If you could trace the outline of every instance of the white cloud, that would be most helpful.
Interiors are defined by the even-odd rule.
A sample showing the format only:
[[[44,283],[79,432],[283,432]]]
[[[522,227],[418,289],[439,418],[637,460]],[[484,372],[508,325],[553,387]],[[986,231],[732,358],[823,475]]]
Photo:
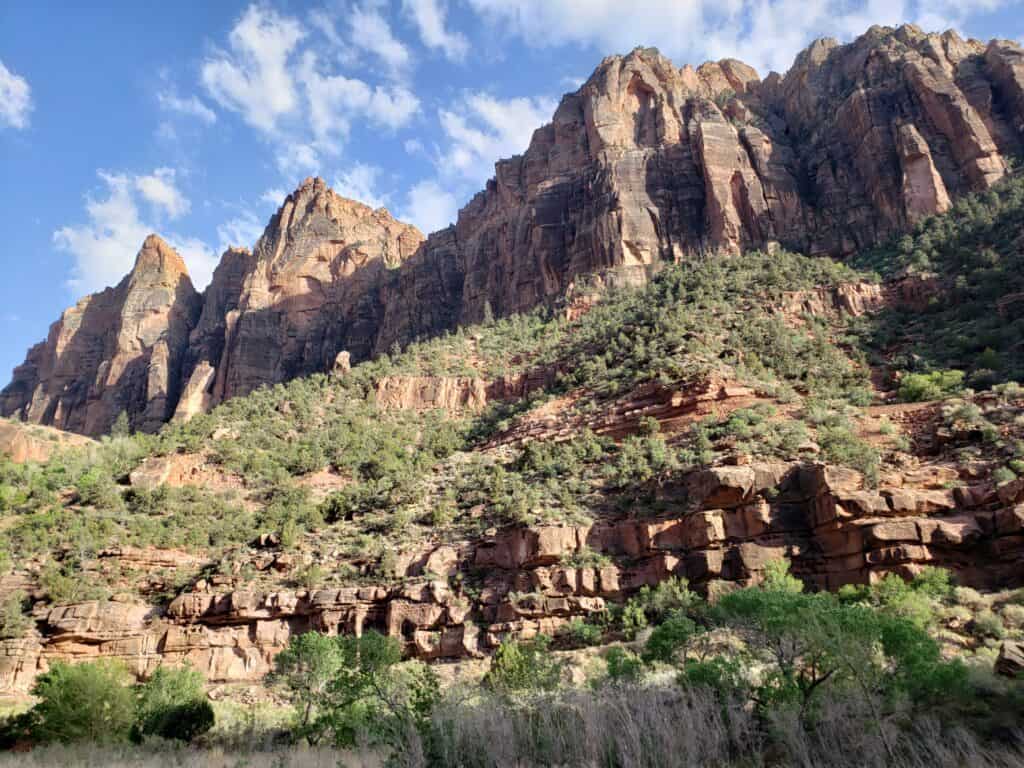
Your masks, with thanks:
[[[288,65],[288,59],[306,33],[302,26],[294,19],[282,16],[271,9],[253,5],[246,10],[229,35],[230,52],[220,51],[204,62],[201,72],[202,82],[212,97],[224,107],[239,112],[248,123],[265,132],[274,133],[280,118],[294,112],[298,108],[299,100],[293,76]]]
[[[283,188],[269,188],[261,195],[260,200],[276,208],[281,206],[288,194]]]
[[[146,237],[158,229],[140,216],[139,198],[147,199],[138,182],[144,178],[159,178],[158,173],[169,169],[160,169],[149,177],[135,176],[123,173],[98,172],[105,188],[103,197],[86,197],[87,223],[79,226],[64,226],[53,233],[53,240],[57,247],[70,253],[75,260],[67,284],[77,294],[92,292],[117,284],[131,270],[136,256]],[[199,291],[209,282],[215,260],[212,251],[198,239],[171,234],[165,238],[179,251],[189,268],[193,283]]]
[[[193,95],[188,98],[183,98],[169,91],[157,93],[158,103],[162,109],[196,118],[205,124],[212,124],[216,122],[216,114],[197,97]]]
[[[427,180],[415,185],[408,193],[407,205],[398,218],[412,223],[425,233],[431,233],[442,229],[454,222],[458,212],[458,203],[455,195],[441,186],[437,181]]]
[[[348,137],[351,121],[354,117],[364,117],[373,124],[393,130],[407,123],[419,108],[419,99],[404,86],[371,86],[361,80],[349,78],[339,75],[323,75],[318,71],[317,58],[309,51],[304,57],[301,77],[309,103],[309,117],[317,147],[333,153],[339,152],[339,142]]]
[[[212,279],[213,273],[219,262],[219,256],[211,247],[198,238],[170,235],[167,239],[168,243],[181,255],[188,268],[191,281],[196,290],[203,291]]]
[[[395,38],[388,23],[380,13],[380,3],[368,2],[354,7],[347,14],[351,34],[350,39],[352,45],[376,56],[384,62],[393,76],[401,77],[411,64],[411,55],[405,45]]]
[[[286,142],[281,145],[276,156],[276,162],[279,172],[287,177],[296,176],[316,172],[320,165],[320,158],[315,148],[307,144]]]
[[[469,44],[465,36],[458,32],[449,32],[445,27],[446,8],[442,0],[403,0],[404,9],[411,17],[416,25],[423,43],[430,48],[442,50],[447,58],[454,61],[462,61],[468,52]]]
[[[872,24],[895,25],[911,19],[930,30],[960,27],[972,13],[997,8],[1012,0],[795,0],[645,0],[642,12],[623,13],[620,0],[467,0],[470,6],[497,28],[523,38],[528,44],[540,47],[574,44],[594,47],[602,53],[626,53],[637,45],[655,46],[679,65],[735,56],[755,67],[763,76],[768,70],[786,71],[797,53],[816,37],[831,36],[846,40],[864,32]]]
[[[377,192],[378,179],[381,173],[381,168],[365,163],[356,163],[337,177],[332,185],[333,189],[339,194],[345,197],[356,200],[376,209],[387,205],[389,194]]]
[[[557,105],[552,98],[517,98],[502,100],[484,93],[473,93],[466,96],[462,103],[440,111],[440,119],[443,130],[451,144],[439,160],[439,170],[443,175],[458,176],[482,184],[493,175],[495,162],[499,159],[522,153],[527,147],[535,129],[549,121]]]
[[[230,246],[239,246],[252,248],[262,234],[265,227],[253,212],[243,209],[233,218],[220,225],[217,230],[221,251],[226,250]]]
[[[16,129],[26,129],[29,124],[29,115],[33,107],[31,97],[31,89],[27,81],[22,77],[8,70],[4,64],[0,61],[0,124],[6,124]]]
[[[135,177],[134,182],[136,188],[148,202],[161,209],[172,219],[177,218],[187,213],[190,209],[190,203],[175,185],[175,169],[163,167],[155,170],[152,174]]]
[[[423,143],[418,139],[412,138],[407,140],[403,143],[403,147],[407,154],[414,155],[426,152]]]

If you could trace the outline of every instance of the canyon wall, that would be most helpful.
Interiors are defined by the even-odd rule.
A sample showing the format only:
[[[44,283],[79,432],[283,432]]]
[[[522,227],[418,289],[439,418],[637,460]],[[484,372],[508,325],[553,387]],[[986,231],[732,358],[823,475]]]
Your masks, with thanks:
[[[334,193],[319,179],[307,179],[272,218],[253,252],[228,250],[201,302],[185,287],[175,306],[149,318],[141,343],[101,329],[130,311],[126,284],[85,299],[64,315],[45,343],[33,348],[0,398],[0,413],[93,435],[105,431],[119,410],[127,410],[135,427],[150,429],[172,414],[184,418],[259,386],[330,368],[344,351],[354,362],[454,327],[551,303],[570,289],[598,276],[604,284],[639,284],[664,263],[710,253],[740,255],[745,249],[778,247],[842,257],[906,230],[922,218],[946,210],[957,196],[990,187],[1008,173],[1009,159],[1024,147],[1024,52],[1013,42],[964,40],[954,33],[929,34],[906,25],[897,29],[873,27],[850,45],[820,39],[799,55],[789,72],[760,79],[754,70],[735,59],[678,68],[652,48],[606,58],[580,90],[564,96],[550,123],[538,129],[524,154],[496,163],[495,176],[460,212],[455,224],[424,239],[415,228]]]

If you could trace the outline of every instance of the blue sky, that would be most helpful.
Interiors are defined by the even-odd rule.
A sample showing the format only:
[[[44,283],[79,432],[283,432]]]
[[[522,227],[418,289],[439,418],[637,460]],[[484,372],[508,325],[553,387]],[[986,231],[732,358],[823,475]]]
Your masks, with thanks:
[[[606,55],[654,44],[679,65],[735,55],[764,73],[787,69],[798,49],[825,34],[847,41],[873,23],[917,22],[931,31],[953,27],[975,38],[1024,37],[1024,10],[1018,0],[631,0],[351,0],[155,3],[0,0],[0,264],[4,278],[0,286],[0,383],[66,307],[86,293],[116,283],[128,269],[146,233],[156,230],[180,249],[201,289],[227,244],[252,246],[284,195],[308,175],[321,175],[343,194],[380,206],[428,231],[444,226],[492,173],[494,160],[524,150],[533,129],[549,118],[561,94],[575,89]]]

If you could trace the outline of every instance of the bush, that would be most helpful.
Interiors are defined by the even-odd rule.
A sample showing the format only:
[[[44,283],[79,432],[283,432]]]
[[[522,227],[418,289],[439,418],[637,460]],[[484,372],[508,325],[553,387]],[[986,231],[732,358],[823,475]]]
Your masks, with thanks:
[[[574,645],[583,647],[597,645],[601,642],[604,634],[602,628],[594,624],[588,623],[582,619],[577,618],[571,621],[565,631],[565,635],[570,642]]]
[[[642,660],[634,653],[617,646],[607,649],[604,656],[608,680],[614,682],[635,682],[640,679],[643,668]]]
[[[529,641],[509,641],[502,643],[493,657],[490,669],[485,678],[485,684],[493,690],[505,693],[518,693],[531,691],[552,690],[557,687],[561,677],[561,668],[559,662],[549,653],[550,639],[542,634]]]
[[[984,609],[975,615],[974,619],[971,626],[972,632],[976,637],[985,638],[1002,639],[1005,634],[1005,628],[1002,619],[995,613],[988,609]]]
[[[31,618],[24,613],[26,594],[20,590],[15,590],[4,597],[0,603],[0,638],[18,638],[25,634],[32,623]]]
[[[31,693],[39,700],[33,709],[35,724],[32,734],[37,740],[67,743],[89,741],[104,743],[128,741],[136,716],[135,697],[129,674],[122,664],[102,661],[72,665],[56,661],[49,671],[38,677]]]
[[[213,709],[204,692],[204,679],[201,673],[188,667],[174,669],[162,666],[156,670],[151,679],[140,687],[138,699],[138,715],[131,734],[133,740],[140,741],[145,737],[150,736],[187,742],[207,731],[213,726],[215,717]]]
[[[956,394],[962,387],[964,376],[963,371],[955,370],[943,370],[924,374],[914,373],[908,373],[901,377],[899,386],[898,395],[901,400],[908,402],[935,400]]]

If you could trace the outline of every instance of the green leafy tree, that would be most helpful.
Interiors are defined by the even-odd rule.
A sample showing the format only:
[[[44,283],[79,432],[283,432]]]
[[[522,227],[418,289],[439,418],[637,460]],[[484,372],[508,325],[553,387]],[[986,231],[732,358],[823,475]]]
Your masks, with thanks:
[[[204,690],[204,677],[200,672],[190,667],[174,668],[160,666],[146,683],[139,687],[137,717],[131,735],[133,740],[140,741],[145,737],[151,736],[188,742],[213,727],[216,716]]]
[[[317,632],[307,632],[291,639],[287,648],[275,657],[275,669],[270,680],[282,684],[289,692],[298,712],[297,736],[315,743],[322,738],[326,729],[329,705],[327,698],[336,677],[340,672],[345,660],[337,639]]]
[[[31,692],[39,700],[32,710],[34,721],[32,736],[40,741],[113,743],[127,741],[136,719],[136,702],[130,676],[124,666],[113,662],[103,661],[73,665],[57,662],[37,680]]]

